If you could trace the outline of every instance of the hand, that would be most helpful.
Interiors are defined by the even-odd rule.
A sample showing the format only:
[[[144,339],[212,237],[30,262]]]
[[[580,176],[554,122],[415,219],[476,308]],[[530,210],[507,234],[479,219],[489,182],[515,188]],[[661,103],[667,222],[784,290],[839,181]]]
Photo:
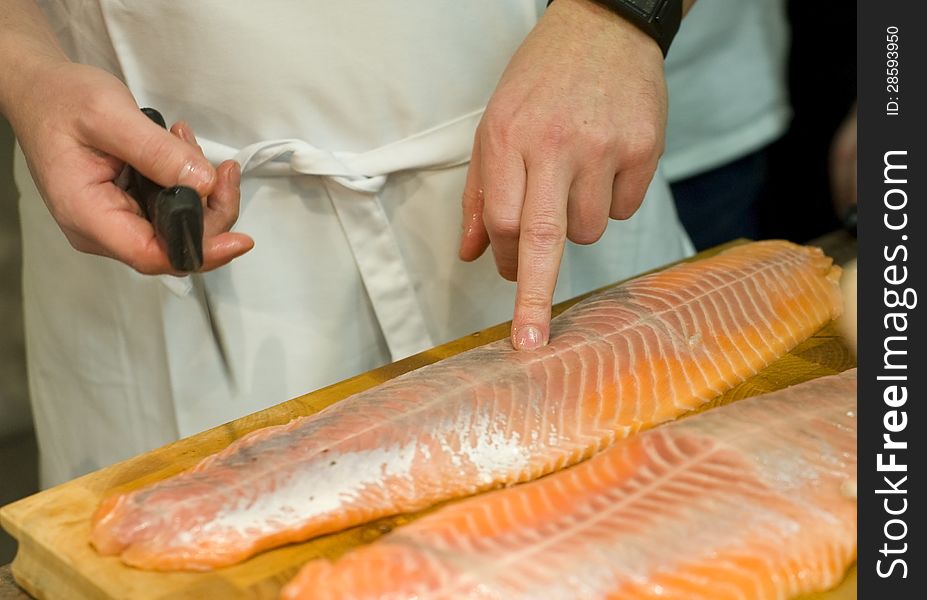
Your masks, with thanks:
[[[242,233],[227,233],[238,217],[240,175],[237,164],[228,160],[215,169],[204,156],[187,124],[177,123],[169,134],[142,114],[128,89],[116,78],[101,69],[68,62],[60,62],[38,68],[28,92],[21,92],[15,106],[8,116],[21,145],[32,174],[50,212],[73,247],[79,251],[114,258],[145,274],[173,273],[166,251],[149,222],[141,216],[139,205],[114,182],[127,163],[161,186],[186,185],[195,189],[204,200],[204,270],[213,269],[250,250],[254,241]]]
[[[834,207],[838,217],[843,218],[851,207],[857,204],[857,109],[855,104],[836,133],[832,143],[830,155],[830,174],[832,194],[834,202]]]
[[[510,61],[489,103],[476,135],[463,201],[464,230],[459,253],[463,260],[475,260],[491,245],[498,271],[506,279],[518,281],[511,340],[517,349],[531,349],[547,343],[552,299],[566,238],[578,244],[590,244],[601,238],[609,218],[627,219],[638,209],[654,174],[663,147],[667,99],[662,53],[655,41],[624,19],[588,0],[558,0],[552,4]]]

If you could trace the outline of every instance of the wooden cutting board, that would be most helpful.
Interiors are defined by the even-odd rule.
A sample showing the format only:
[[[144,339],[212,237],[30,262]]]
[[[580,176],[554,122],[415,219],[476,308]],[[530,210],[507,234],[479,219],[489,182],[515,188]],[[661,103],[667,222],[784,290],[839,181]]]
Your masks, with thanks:
[[[132,490],[181,472],[251,431],[267,426],[285,423],[298,416],[312,414],[337,401],[406,372],[508,335],[508,324],[503,324],[383,367],[128,460],[8,505],[0,510],[0,523],[19,543],[18,553],[12,567],[17,584],[39,599],[126,599],[139,600],[272,599],[306,561],[319,557],[336,558],[352,547],[371,541],[395,527],[429,512],[385,519],[303,543],[265,552],[241,564],[207,573],[155,573],[127,567],[116,558],[99,556],[89,544],[90,518],[103,496]],[[832,326],[827,327],[766,369],[707,405],[705,409],[854,367],[854,358],[841,342]],[[809,597],[818,600],[850,600],[856,598],[855,568],[837,590]],[[578,299],[559,304],[554,312],[560,312]],[[717,253],[722,247],[703,252],[699,258]]]

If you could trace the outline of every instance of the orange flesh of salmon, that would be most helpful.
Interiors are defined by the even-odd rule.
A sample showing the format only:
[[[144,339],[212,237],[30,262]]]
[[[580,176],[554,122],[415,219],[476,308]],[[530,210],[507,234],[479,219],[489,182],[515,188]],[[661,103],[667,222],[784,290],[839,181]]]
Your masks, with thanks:
[[[820,250],[782,242],[758,242],[628,282],[582,301],[554,320],[550,345],[533,352],[515,352],[507,339],[480,347],[404,375],[335,404],[314,415],[253,432],[188,471],[142,489],[105,499],[94,515],[91,542],[102,555],[119,555],[125,563],[142,568],[203,570],[233,564],[266,549],[324,534],[393,514],[418,510],[442,501],[537,478],[576,463],[634,432],[672,419],[708,401],[760,370],[840,314],[839,270]]]
[[[308,563],[283,591],[284,600],[449,600],[453,599],[612,600],[773,600],[827,589],[837,584],[856,555],[856,501],[844,493],[856,473],[856,369],[723,407],[653,429],[618,443],[586,462],[538,481],[451,504],[333,562],[318,560]]]

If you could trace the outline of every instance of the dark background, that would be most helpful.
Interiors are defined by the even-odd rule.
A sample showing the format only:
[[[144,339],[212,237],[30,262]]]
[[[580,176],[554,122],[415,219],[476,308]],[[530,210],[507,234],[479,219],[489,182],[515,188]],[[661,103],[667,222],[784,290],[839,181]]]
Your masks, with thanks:
[[[804,242],[840,227],[832,207],[828,174],[828,155],[833,135],[848,113],[857,95],[856,72],[857,25],[856,3],[843,1],[811,2],[794,0],[789,3],[789,16],[792,32],[792,45],[789,61],[789,91],[794,113],[793,121],[786,135],[771,146],[769,153],[769,180],[760,205],[761,233],[762,238],[781,238]]]

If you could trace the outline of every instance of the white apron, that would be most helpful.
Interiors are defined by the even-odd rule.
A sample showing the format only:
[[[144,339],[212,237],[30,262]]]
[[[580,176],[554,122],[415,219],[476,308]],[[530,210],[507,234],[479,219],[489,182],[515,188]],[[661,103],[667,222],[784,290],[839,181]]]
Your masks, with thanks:
[[[502,70],[543,9],[544,0],[477,2],[414,0],[406,2],[276,0],[254,3],[207,0],[176,2],[45,0],[44,7],[73,58],[107,68],[125,80],[141,105],[158,107],[168,120],[188,120],[212,161],[236,158],[243,166],[241,215],[235,229],[254,236],[254,250],[205,278],[229,350],[239,389],[227,387],[203,317],[185,279],[141,276],[120,263],[72,251],[36,194],[20,157],[17,164],[24,238],[24,283],[30,387],[40,448],[43,486],[52,484],[244,415],[511,317],[514,287],[497,275],[490,254],[469,265],[455,258],[460,230],[460,202],[475,126]],[[602,241],[592,247],[568,247],[555,298],[561,300],[683,256],[692,250],[677,220],[665,181],[657,177],[640,212],[628,222],[612,223]]]

